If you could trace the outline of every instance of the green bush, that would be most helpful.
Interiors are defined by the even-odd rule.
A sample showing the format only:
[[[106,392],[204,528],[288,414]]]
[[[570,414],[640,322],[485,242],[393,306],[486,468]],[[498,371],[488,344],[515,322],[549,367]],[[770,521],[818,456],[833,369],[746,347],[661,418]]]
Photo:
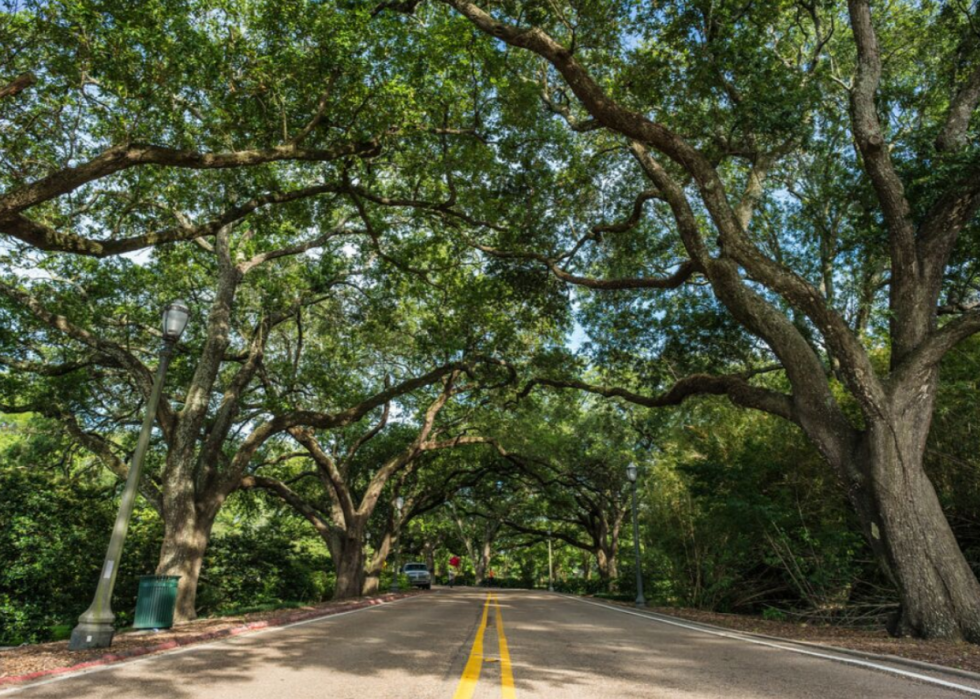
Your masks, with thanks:
[[[600,579],[596,578],[590,579],[578,577],[570,577],[563,579],[558,579],[553,581],[553,586],[555,591],[571,594],[584,595],[593,595],[599,592],[605,591],[606,584]]]
[[[42,642],[63,638],[91,602],[118,507],[115,481],[109,487],[73,479],[52,471],[8,466],[0,470],[0,646]],[[139,575],[153,572],[159,551],[161,532],[159,519],[151,509],[138,508],[134,513],[116,583],[112,604],[118,626],[130,623],[134,611]]]
[[[379,583],[378,592],[382,594],[386,593],[390,591],[392,578],[391,573],[387,571],[383,571],[379,578]],[[398,591],[405,591],[413,589],[408,576],[403,573],[399,573],[398,578]]]
[[[67,624],[51,626],[50,631],[51,641],[65,640],[70,638],[73,627]]]
[[[329,598],[333,594],[335,575],[330,569],[330,557],[300,549],[290,531],[285,531],[274,522],[267,522],[260,526],[250,526],[237,531],[213,537],[206,554],[198,589],[198,614],[203,615],[242,613],[242,609],[271,608],[300,603],[316,603]]]
[[[810,443],[791,425],[733,409],[725,404],[704,402],[684,408],[682,425],[675,435],[674,464],[661,464],[661,470],[642,495],[644,515],[641,519],[643,567],[648,597],[667,603],[721,611],[758,614],[768,607],[796,610],[828,610],[842,608],[859,598],[856,581],[865,580],[878,590],[888,588],[874,564],[840,485]],[[631,561],[623,559],[621,567],[623,587],[632,586]]]
[[[0,476],[0,646],[65,639],[92,599],[118,508],[119,482],[107,477],[99,484],[91,473],[73,478],[57,471],[20,467],[8,449]],[[328,556],[303,549],[304,540],[279,521],[267,521],[258,526],[214,537],[207,552],[199,589],[199,614],[241,613],[322,601],[333,595],[334,579]],[[117,627],[131,625],[135,610],[139,575],[153,574],[158,560],[163,528],[156,512],[144,505],[134,510],[111,602]]]
[[[778,609],[773,607],[767,607],[763,610],[762,615],[763,619],[775,621],[785,621],[787,617],[785,613]]]

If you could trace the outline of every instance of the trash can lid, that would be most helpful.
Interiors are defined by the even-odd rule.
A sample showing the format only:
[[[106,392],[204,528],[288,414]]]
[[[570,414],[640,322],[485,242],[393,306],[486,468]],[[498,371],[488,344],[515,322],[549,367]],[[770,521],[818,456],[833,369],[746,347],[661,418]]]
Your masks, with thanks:
[[[179,580],[181,576],[169,576],[147,575],[141,575],[140,578],[141,581],[145,580],[150,581],[161,581],[161,582],[173,580]]]

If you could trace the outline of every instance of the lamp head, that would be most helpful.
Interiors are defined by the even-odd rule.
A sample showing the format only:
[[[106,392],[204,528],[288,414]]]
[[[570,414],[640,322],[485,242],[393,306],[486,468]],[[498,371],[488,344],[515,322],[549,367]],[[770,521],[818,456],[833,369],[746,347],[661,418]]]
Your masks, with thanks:
[[[631,483],[635,483],[637,479],[638,474],[638,470],[636,464],[631,464],[626,467],[626,474],[628,479]]]
[[[164,309],[162,321],[163,327],[163,339],[169,342],[175,342],[179,339],[187,325],[189,318],[189,307],[182,301],[178,300],[171,303]]]

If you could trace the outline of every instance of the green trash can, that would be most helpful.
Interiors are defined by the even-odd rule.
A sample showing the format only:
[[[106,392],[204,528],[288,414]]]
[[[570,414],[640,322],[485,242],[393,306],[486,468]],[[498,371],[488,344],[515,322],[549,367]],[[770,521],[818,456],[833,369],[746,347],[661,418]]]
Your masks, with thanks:
[[[145,575],[140,577],[137,602],[133,629],[162,629],[172,627],[176,600],[178,583],[180,576],[165,576]]]

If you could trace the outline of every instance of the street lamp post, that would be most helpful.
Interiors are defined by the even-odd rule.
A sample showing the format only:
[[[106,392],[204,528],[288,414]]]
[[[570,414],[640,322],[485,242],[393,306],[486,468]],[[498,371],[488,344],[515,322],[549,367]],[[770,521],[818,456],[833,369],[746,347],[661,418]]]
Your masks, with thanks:
[[[390,586],[390,592],[394,593],[399,591],[398,572],[397,568],[398,558],[397,548],[399,539],[396,537],[392,553],[394,554],[394,564],[392,572],[392,576]],[[396,516],[394,521],[396,535],[400,526],[399,522],[404,504],[404,498],[400,496],[395,498]]]
[[[636,576],[637,596],[635,602],[636,607],[642,608],[646,607],[646,602],[643,591],[643,583],[640,558],[640,554],[639,535],[637,513],[637,480],[638,470],[636,464],[630,464],[626,470],[628,478],[631,484],[632,494],[632,506],[633,536],[635,559]]]
[[[146,453],[148,449],[153,424],[161,396],[164,379],[174,347],[186,326],[189,316],[189,309],[182,301],[174,301],[163,312],[163,341],[157,373],[152,388],[138,441],[132,459],[122,497],[94,598],[90,606],[79,618],[79,623],[72,631],[69,648],[73,650],[109,647],[114,635],[114,615],[111,609],[111,598],[123,547],[135,501]]]
[[[554,592],[553,581],[553,568],[552,545],[552,531],[550,527],[548,529],[548,588],[549,592]]]

